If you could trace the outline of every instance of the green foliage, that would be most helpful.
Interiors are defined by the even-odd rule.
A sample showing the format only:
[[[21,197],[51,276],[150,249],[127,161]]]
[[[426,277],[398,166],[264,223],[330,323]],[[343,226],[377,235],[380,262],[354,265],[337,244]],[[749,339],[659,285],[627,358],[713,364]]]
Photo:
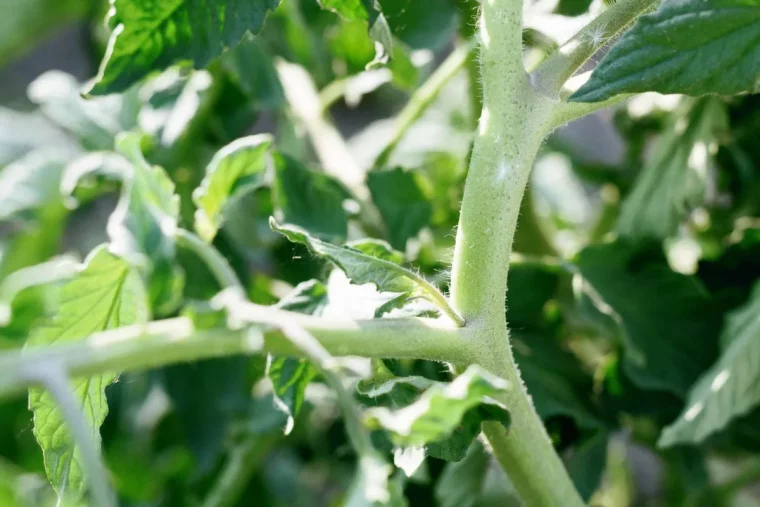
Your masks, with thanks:
[[[599,65],[588,82],[572,96],[572,100],[586,102],[600,101],[621,93],[652,91],[693,95],[716,94],[728,95],[743,92],[757,92],[760,73],[760,55],[756,40],[759,36],[760,4],[755,0],[719,0],[706,3],[698,0],[667,0],[655,12],[641,17],[633,28],[616,43]]]
[[[758,5],[756,0],[666,0],[653,12],[645,0],[525,2],[523,38],[516,36],[519,3],[466,0],[117,0],[59,1],[29,0],[0,10],[0,66],[76,19],[87,43],[85,68],[101,68],[87,86],[62,71],[48,70],[29,84],[26,101],[12,90],[24,68],[40,68],[35,55],[7,72],[0,99],[0,435],[0,506],[93,505],[112,493],[120,505],[400,506],[630,505],[642,499],[656,505],[738,505],[744,485],[757,480],[760,279],[760,172],[758,75]],[[551,134],[560,124],[601,107],[601,101],[617,109]],[[569,98],[575,77],[597,60],[591,79]],[[646,91],[711,97],[637,95],[624,105],[619,95]],[[642,474],[640,453],[663,464]],[[64,411],[67,388],[83,411]],[[87,453],[102,450],[104,470]],[[29,408],[14,396],[29,388]],[[532,79],[522,79],[521,57]]]
[[[148,321],[148,315],[144,286],[138,274],[123,260],[108,252],[104,246],[93,252],[80,273],[62,288],[61,295],[61,304],[54,318],[37,329],[28,341],[31,347],[65,343],[81,339],[95,332]],[[82,496],[84,489],[84,472],[82,468],[79,448],[52,396],[42,388],[30,389],[29,406],[34,414],[34,433],[44,454],[45,468],[51,483],[60,495]],[[108,411],[105,393],[105,387],[115,379],[115,373],[109,373],[74,380],[71,386],[77,400],[82,406],[93,442],[99,446],[100,440],[99,429]],[[38,371],[28,373],[42,379],[48,374],[47,369],[55,367],[55,363],[35,365]]]
[[[756,288],[750,301],[743,307],[730,314],[721,340],[725,348],[719,359],[691,388],[684,413],[672,424],[664,429],[659,441],[660,446],[667,446],[683,443],[699,443],[713,433],[725,427],[730,421],[747,413],[760,402],[755,388],[760,370],[757,365],[760,329],[757,316],[760,311],[760,289]]]
[[[253,2],[233,0],[220,3],[204,2],[192,0],[175,0],[157,3],[149,0],[115,0],[108,21],[113,30],[106,54],[97,77],[88,90],[89,94],[100,95],[123,91],[131,85],[156,70],[162,70],[175,62],[191,60],[197,68],[206,66],[227,48],[236,45],[246,33],[257,33],[261,28],[267,13],[277,7],[279,0],[257,0]]]

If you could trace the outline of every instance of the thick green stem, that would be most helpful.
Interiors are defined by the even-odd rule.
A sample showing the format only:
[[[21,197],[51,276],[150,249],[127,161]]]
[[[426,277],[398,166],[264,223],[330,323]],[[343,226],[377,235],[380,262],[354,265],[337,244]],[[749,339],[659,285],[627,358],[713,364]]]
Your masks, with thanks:
[[[38,378],[29,372],[39,371],[39,365],[60,365],[71,377],[96,375],[108,371],[132,371],[203,359],[259,352],[258,345],[245,330],[239,331],[224,329],[196,330],[188,318],[174,318],[95,334],[72,343],[0,353],[0,399],[21,393],[31,385],[39,382]],[[288,320],[308,330],[333,355],[351,355],[386,358],[422,358],[437,361],[464,363],[473,361],[467,346],[467,330],[454,328],[450,323],[435,319],[382,319],[359,321],[344,319],[329,320],[250,304],[251,318],[258,318],[264,325]],[[302,352],[274,328],[265,334],[265,351],[280,355],[303,356]]]
[[[553,112],[558,103],[539,94],[532,86],[521,62],[522,3],[517,0],[494,0],[483,3],[480,26],[483,97],[483,110],[470,164],[461,211],[452,274],[452,300],[474,333],[472,346],[478,363],[516,386],[505,395],[503,401],[510,410],[512,422],[508,432],[497,425],[484,424],[484,432],[498,461],[507,472],[526,506],[571,507],[583,505],[536,412],[524,387],[511,352],[505,316],[505,300],[509,262],[522,199],[537,151],[545,135],[550,131]]]

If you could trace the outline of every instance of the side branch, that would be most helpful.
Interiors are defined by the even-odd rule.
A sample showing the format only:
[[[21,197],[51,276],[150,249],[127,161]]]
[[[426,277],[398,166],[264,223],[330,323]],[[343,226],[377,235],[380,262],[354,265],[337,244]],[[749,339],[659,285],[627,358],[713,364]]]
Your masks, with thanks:
[[[238,331],[223,329],[196,330],[189,319],[181,317],[99,333],[77,342],[9,352],[0,356],[0,399],[18,394],[39,381],[36,374],[45,365],[63,368],[71,377],[96,375],[108,371],[127,371],[148,369],[181,362],[260,352],[256,341],[246,329]],[[466,362],[470,360],[463,330],[456,329],[448,321],[427,319],[328,320],[250,304],[262,324],[285,320],[301,326],[311,332],[332,355],[355,355],[385,358],[419,358],[439,361]],[[275,328],[265,333],[265,350],[280,355],[303,356],[301,352]]]
[[[557,97],[564,84],[574,73],[580,69],[587,60],[635,21],[637,17],[657,4],[660,0],[619,0],[564,44],[546,60],[539,65],[531,74],[531,80],[535,88],[542,93],[550,97]]]

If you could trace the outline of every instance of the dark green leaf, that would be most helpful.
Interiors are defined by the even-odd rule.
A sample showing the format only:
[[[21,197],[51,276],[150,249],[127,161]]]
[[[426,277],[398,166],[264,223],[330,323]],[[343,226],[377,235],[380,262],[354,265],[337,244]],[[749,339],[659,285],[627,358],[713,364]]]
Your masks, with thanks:
[[[113,29],[107,52],[95,82],[90,86],[89,94],[100,95],[122,91],[155,70],[161,70],[178,61],[191,60],[197,69],[206,66],[226,49],[237,44],[246,33],[257,33],[263,25],[267,13],[277,7],[279,0],[228,0],[217,2],[207,2],[195,0],[169,0],[158,2],[150,0],[114,0],[108,23]]]
[[[222,59],[222,63],[234,82],[247,96],[258,110],[270,111],[280,109],[285,104],[285,96],[271,56],[255,38],[245,39],[236,47],[225,53]]]
[[[286,155],[273,154],[276,175],[274,189],[275,202],[285,221],[304,228],[312,234],[325,239],[344,239],[347,235],[348,218],[342,204],[349,196],[346,190],[333,178],[323,173],[319,173],[309,170],[297,160]]]
[[[709,98],[695,102],[687,101],[670,117],[670,123],[655,147],[652,158],[644,167],[627,199],[623,203],[617,228],[620,235],[638,239],[664,239],[674,234],[680,224],[690,211],[704,202],[710,176],[713,171],[714,156],[717,151],[716,134],[727,129],[728,123],[725,104],[720,100]]]
[[[760,0],[715,0],[708,2],[697,0],[665,0],[656,12],[642,16],[632,28],[610,50],[585,84],[570,99],[575,101],[590,102],[600,101],[621,93],[653,91],[663,93],[678,93],[691,95],[718,94],[728,95],[744,92],[757,92],[760,88]]]
[[[378,208],[388,231],[390,242],[393,247],[405,251],[407,239],[415,237],[424,227],[429,225],[432,215],[432,205],[425,189],[425,183],[420,174],[400,168],[384,171],[370,171],[367,183],[374,202]]]
[[[578,255],[577,264],[581,274],[600,298],[601,309],[620,323],[623,333],[625,368],[632,380],[642,387],[685,395],[692,384],[710,365],[716,356],[721,317],[710,296],[696,278],[672,272],[661,253],[633,247],[625,242],[618,242],[588,247]]]
[[[675,422],[665,428],[659,441],[659,445],[668,446],[679,444],[697,444],[713,433],[724,428],[730,421],[748,413],[760,403],[760,393],[757,388],[760,383],[760,314],[760,284],[757,284],[749,303],[729,315],[721,341],[726,347],[720,358],[697,382],[691,389],[684,412]]]
[[[225,208],[230,202],[244,193],[261,185],[264,181],[272,138],[268,135],[257,135],[239,139],[219,150],[207,167],[205,176],[201,184],[193,193],[193,199],[198,209],[195,214],[195,228],[201,237],[207,241],[212,241],[225,218]]]
[[[489,455],[479,442],[471,446],[464,459],[458,462],[447,464],[435,486],[435,496],[440,507],[471,507],[476,504],[480,496],[489,463]]]
[[[55,343],[59,344],[84,339],[96,332],[143,322],[148,318],[145,289],[139,276],[125,261],[109,253],[104,246],[94,250],[86,262],[84,270],[63,287],[61,295],[61,304],[54,318],[45,325],[35,330],[29,340],[29,345],[35,347]],[[32,388],[29,395],[29,405],[34,414],[34,433],[43,451],[48,477],[58,493],[66,491],[79,495],[84,491],[84,480],[79,452],[74,439],[51,395],[39,388]],[[93,441],[100,445],[99,429],[108,411],[104,388],[114,380],[114,373],[92,377],[75,379],[71,384],[77,398],[82,404],[86,418],[91,428]],[[39,364],[39,368],[46,368],[45,364]]]
[[[578,491],[586,502],[599,487],[606,466],[609,435],[606,431],[599,431],[573,448],[565,458],[565,465]]]

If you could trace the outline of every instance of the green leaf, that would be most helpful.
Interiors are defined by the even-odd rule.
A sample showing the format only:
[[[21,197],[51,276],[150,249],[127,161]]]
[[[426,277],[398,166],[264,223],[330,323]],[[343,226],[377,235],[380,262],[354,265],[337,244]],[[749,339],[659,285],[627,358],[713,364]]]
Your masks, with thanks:
[[[633,381],[643,388],[667,391],[684,396],[694,381],[709,367],[716,357],[721,316],[711,297],[697,279],[671,271],[661,252],[635,247],[622,241],[612,243],[588,247],[578,254],[576,262],[582,276],[592,286],[596,301],[602,311],[613,318],[621,327],[623,334],[625,369]]]
[[[723,332],[722,343],[728,345],[718,360],[697,382],[690,391],[685,410],[676,421],[664,429],[658,444],[663,447],[678,444],[697,444],[712,434],[726,427],[730,421],[748,413],[760,403],[760,322],[760,284],[756,284],[753,294],[747,304],[730,314]]]
[[[269,150],[273,138],[265,134],[241,138],[229,144],[217,152],[207,167],[205,176],[201,184],[193,193],[193,199],[198,209],[195,214],[195,229],[204,240],[212,241],[224,221],[226,206],[239,196],[263,184],[269,158]]]
[[[479,500],[485,479],[490,457],[481,444],[477,443],[471,446],[464,459],[458,462],[447,464],[436,484],[434,493],[440,507],[472,507]]]
[[[372,171],[368,174],[367,184],[373,199],[382,216],[388,232],[391,245],[395,248],[402,250],[406,249],[407,240],[416,236],[424,227],[428,226],[431,220],[433,209],[422,177],[419,173],[405,170],[401,168],[396,168],[392,170]]]
[[[716,94],[729,95],[744,92],[754,93],[760,90],[760,15],[760,0],[665,0],[656,12],[641,17],[634,26],[613,46],[595,70],[588,82],[571,96],[571,101],[598,102],[618,94],[651,91],[692,95]]]
[[[144,286],[138,274],[123,260],[108,252],[105,247],[98,247],[87,259],[83,270],[62,288],[61,304],[55,316],[46,325],[34,330],[29,340],[29,345],[35,347],[53,344],[60,344],[84,339],[93,333],[148,321],[148,312]],[[52,397],[45,391],[39,388],[32,388],[29,394],[29,405],[34,414],[34,433],[43,451],[45,466],[49,478],[59,495],[65,492],[75,495],[81,495],[84,488],[84,480],[79,452],[74,439]],[[112,373],[92,377],[73,379],[72,385],[75,395],[81,402],[85,416],[91,427],[93,441],[99,446],[99,429],[108,411],[104,389],[116,376]],[[40,363],[39,368],[43,369],[47,366]]]
[[[221,62],[233,81],[253,103],[256,109],[266,111],[274,111],[280,109],[285,104],[285,95],[271,56],[257,38],[244,39],[240,44],[223,55]]]
[[[28,95],[31,101],[39,106],[41,111],[52,121],[74,135],[84,147],[93,150],[111,149],[116,135],[135,126],[137,121],[137,102],[133,94],[119,95],[87,100],[80,96],[80,83],[72,76],[60,71],[48,71],[33,81],[28,89]]]
[[[361,20],[368,22],[368,32],[370,37],[377,42],[376,47],[376,51],[375,62],[386,63],[393,52],[393,39],[388,21],[382,12],[379,0],[318,0],[321,6],[338,14],[347,21]]]
[[[458,17],[460,12],[458,7],[453,0],[439,0],[435,2],[434,8],[424,2],[413,0],[378,0],[393,35],[415,50],[420,49],[441,50],[448,44],[457,28]]]
[[[133,133],[123,133],[117,140],[117,149],[131,162],[132,170],[130,178],[123,182],[121,198],[117,207],[109,219],[108,230],[112,250],[137,265],[146,264],[146,257],[155,260],[167,260],[173,258],[175,249],[174,237],[179,215],[179,199],[174,192],[174,184],[161,167],[151,165],[144,159],[141,148],[141,135]]]
[[[338,247],[311,237],[303,231],[295,227],[285,225],[281,226],[271,218],[270,223],[273,230],[285,236],[289,241],[305,245],[315,254],[326,258],[338,266],[356,284],[374,283],[380,291],[405,293],[416,290],[418,286],[417,281],[419,276],[395,263],[400,255],[382,242],[368,240],[355,245]]]
[[[500,413],[499,420],[507,429],[509,425],[509,416],[506,409],[492,398],[503,394],[510,386],[506,381],[490,374],[478,366],[471,366],[451,383],[443,385],[437,384],[430,388],[414,403],[406,407],[396,410],[380,407],[370,409],[365,412],[365,423],[372,428],[388,430],[394,443],[402,447],[421,447],[451,435],[458,427],[467,412],[477,407]]]
[[[308,361],[285,357],[278,357],[270,355],[267,364],[267,373],[272,383],[276,402],[275,406],[287,415],[285,434],[289,434],[293,428],[295,418],[299,412],[304,400],[306,388],[318,371]],[[311,315],[320,315],[327,303],[327,287],[319,281],[313,280],[298,285],[276,305],[278,308]]]
[[[695,102],[687,101],[671,116],[669,125],[655,147],[652,158],[644,167],[631,192],[623,203],[617,229],[620,235],[638,239],[664,239],[674,234],[683,220],[693,208],[703,204],[717,149],[716,134],[728,130],[728,118],[725,104],[718,99],[706,98]]]
[[[595,491],[599,488],[606,465],[609,434],[603,430],[597,432],[593,435],[573,448],[565,458],[565,465],[571,478],[582,498],[587,502]]]
[[[348,192],[333,178],[328,175],[309,170],[297,160],[286,155],[274,154],[275,176],[274,192],[275,204],[282,214],[286,222],[302,227],[315,235],[324,239],[344,239],[347,235],[348,218],[342,204],[349,196]]]
[[[228,48],[235,46],[246,33],[258,33],[262,27],[267,13],[278,6],[280,0],[229,0],[214,2],[203,2],[195,0],[169,0],[158,2],[150,0],[113,0],[108,22],[113,29],[106,53],[97,77],[87,92],[94,95],[102,95],[122,91],[155,70],[162,70],[176,62],[190,60],[196,68],[204,67]]]

